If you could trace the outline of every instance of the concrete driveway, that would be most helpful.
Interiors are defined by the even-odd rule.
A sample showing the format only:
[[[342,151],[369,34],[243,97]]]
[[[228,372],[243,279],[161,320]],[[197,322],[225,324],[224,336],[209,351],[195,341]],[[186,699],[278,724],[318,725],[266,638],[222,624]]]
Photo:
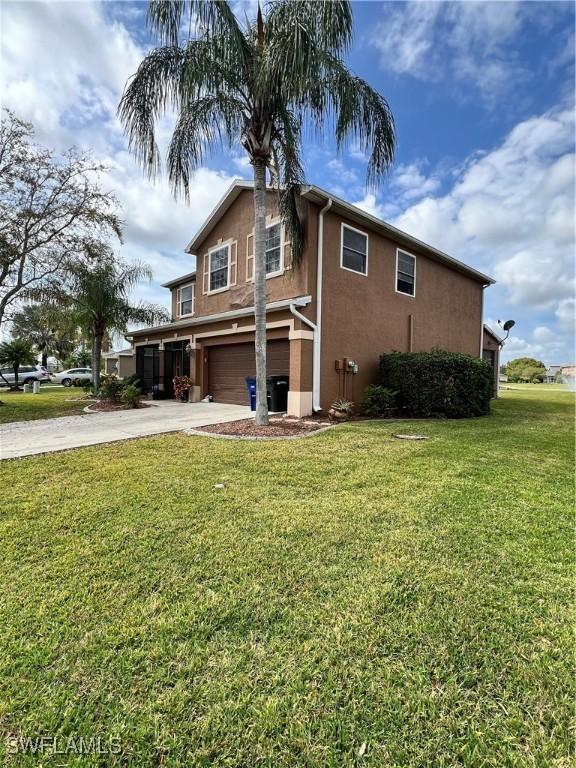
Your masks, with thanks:
[[[250,416],[250,407],[213,403],[180,403],[173,401],[157,401],[149,407],[135,410],[87,414],[32,421],[7,423],[0,426],[0,459],[7,459],[135,438],[242,419]]]

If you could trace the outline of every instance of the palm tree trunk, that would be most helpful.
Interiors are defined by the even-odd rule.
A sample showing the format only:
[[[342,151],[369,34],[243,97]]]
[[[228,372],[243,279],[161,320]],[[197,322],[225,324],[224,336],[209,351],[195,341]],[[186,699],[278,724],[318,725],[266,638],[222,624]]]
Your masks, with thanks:
[[[41,364],[45,367],[47,366],[48,356],[47,351],[42,351],[41,360]]]
[[[266,229],[266,161],[258,156],[254,161],[254,206],[255,216],[254,239],[254,295],[255,317],[255,347],[256,369],[256,414],[255,421],[257,426],[264,426],[269,424],[267,397],[266,374],[266,262],[265,251]]]
[[[93,386],[94,394],[98,395],[100,387],[100,362],[101,358],[102,336],[97,332],[93,334],[92,349],[92,368]]]
[[[14,389],[17,390],[19,389],[19,364],[17,364],[13,366],[14,376]]]

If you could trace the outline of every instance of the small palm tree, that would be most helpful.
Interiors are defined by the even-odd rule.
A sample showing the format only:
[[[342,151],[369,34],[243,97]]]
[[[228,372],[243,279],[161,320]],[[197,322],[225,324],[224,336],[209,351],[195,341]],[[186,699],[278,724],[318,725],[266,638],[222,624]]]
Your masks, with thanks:
[[[350,138],[369,154],[367,181],[372,187],[380,180],[394,160],[395,134],[392,115],[385,99],[360,78],[350,73],[342,59],[352,39],[352,17],[350,5],[346,0],[271,0],[263,13],[259,5],[256,20],[240,23],[228,2],[199,0],[150,0],[148,18],[152,31],[158,35],[162,46],[148,53],[126,88],[118,110],[133,152],[152,176],[159,171],[161,162],[155,135],[156,123],[168,109],[178,113],[167,157],[168,174],[176,194],[183,191],[186,197],[192,172],[199,167],[208,152],[242,145],[253,165],[255,226],[254,231],[255,334],[257,395],[256,424],[268,424],[266,384],[266,304],[265,257],[266,173],[269,168],[279,195],[279,211],[291,243],[293,266],[298,266],[304,247],[304,231],[297,207],[297,192],[304,179],[300,156],[302,131],[307,123],[320,135],[325,125],[333,125],[339,150]]]
[[[111,253],[102,247],[104,255],[99,265],[91,269],[80,269],[74,277],[70,303],[80,326],[85,330],[91,340],[92,348],[92,371],[94,393],[99,393],[102,342],[107,333],[122,333],[126,331],[129,323],[140,324],[151,324],[168,320],[168,313],[163,307],[144,302],[132,303],[130,299],[130,293],[141,280],[149,280],[153,277],[150,268],[141,264],[125,264],[113,259]]]
[[[21,338],[17,338],[0,344],[0,366],[12,367],[14,374],[14,384],[11,389],[19,390],[19,383],[18,378],[19,368],[23,365],[34,365],[37,361],[37,357],[33,350],[31,341]]]

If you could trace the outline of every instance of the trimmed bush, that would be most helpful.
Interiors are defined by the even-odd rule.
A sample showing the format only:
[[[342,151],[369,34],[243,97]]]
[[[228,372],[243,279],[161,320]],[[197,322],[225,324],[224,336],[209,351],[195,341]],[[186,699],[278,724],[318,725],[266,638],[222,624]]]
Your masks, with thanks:
[[[129,385],[133,385],[139,388],[141,383],[138,374],[134,373],[127,376],[121,379],[122,384],[123,388]]]
[[[396,403],[401,414],[413,417],[434,417],[463,418],[486,415],[490,410],[490,402],[493,392],[493,372],[490,364],[477,357],[440,350],[429,352],[383,354],[380,359],[380,384],[397,392]]]
[[[100,397],[103,399],[113,401],[118,401],[124,386],[121,380],[112,374],[103,376],[100,383]]]
[[[382,417],[390,415],[395,408],[396,404],[396,392],[386,387],[379,385],[369,385],[365,390],[361,402],[361,409],[365,415],[377,417]]]
[[[140,389],[133,384],[128,384],[123,388],[121,396],[121,400],[127,405],[132,408],[136,408],[138,407],[141,394]]]

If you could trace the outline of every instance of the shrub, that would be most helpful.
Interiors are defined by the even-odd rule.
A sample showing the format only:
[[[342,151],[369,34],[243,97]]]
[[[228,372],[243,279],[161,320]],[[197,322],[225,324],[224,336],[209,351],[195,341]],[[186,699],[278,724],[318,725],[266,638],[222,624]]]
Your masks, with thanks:
[[[396,391],[397,408],[404,414],[413,417],[437,417],[462,418],[485,415],[489,413],[493,387],[493,372],[490,364],[477,357],[440,350],[429,352],[383,354],[380,359],[380,384]]]
[[[140,377],[135,373],[125,377],[121,380],[123,388],[130,385],[133,385],[140,389]]]
[[[189,390],[193,385],[194,383],[190,377],[186,376],[178,376],[173,379],[174,394],[176,399],[183,400],[187,399]]]
[[[118,401],[123,388],[123,383],[114,375],[106,375],[102,377],[100,384],[100,397],[107,400],[114,401]]]
[[[396,392],[386,387],[379,385],[369,385],[364,392],[361,402],[361,410],[367,415],[377,417],[381,417],[389,415],[395,409],[396,401]]]
[[[353,411],[354,403],[344,398],[338,398],[331,404],[331,410],[338,411],[343,413],[347,413],[351,414]]]
[[[129,384],[124,386],[122,391],[121,398],[123,402],[127,405],[132,408],[137,408],[139,404],[140,396],[141,394],[140,389],[133,384]]]

